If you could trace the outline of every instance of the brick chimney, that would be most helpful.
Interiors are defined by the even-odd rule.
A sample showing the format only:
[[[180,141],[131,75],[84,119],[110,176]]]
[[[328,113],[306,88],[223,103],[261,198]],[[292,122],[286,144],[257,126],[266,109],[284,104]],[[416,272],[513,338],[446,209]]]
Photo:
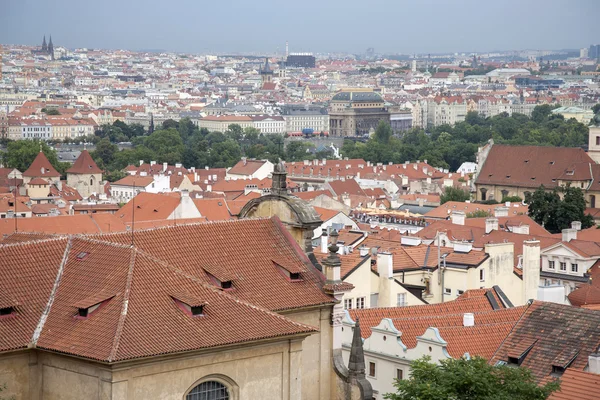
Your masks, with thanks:
[[[573,229],[577,231],[580,231],[582,229],[582,225],[581,221],[573,221],[571,224],[571,229]]]
[[[508,217],[508,214],[509,208],[504,206],[505,207],[496,207],[494,211],[494,216],[498,218],[499,217]]]
[[[379,275],[379,286],[378,307],[392,307],[396,305],[393,301],[392,285],[393,275],[393,255],[388,252],[377,252],[377,271]]]

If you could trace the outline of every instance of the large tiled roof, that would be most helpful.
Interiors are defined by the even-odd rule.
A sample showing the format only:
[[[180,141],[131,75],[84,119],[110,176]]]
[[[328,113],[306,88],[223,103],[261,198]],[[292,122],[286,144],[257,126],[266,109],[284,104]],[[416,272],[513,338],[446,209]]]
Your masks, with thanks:
[[[573,163],[595,163],[582,148],[525,146],[493,145],[478,175],[476,183],[482,185],[486,184],[536,188],[543,184],[547,188],[557,187],[559,178]]]
[[[574,306],[578,306],[580,307],[586,305],[600,304],[600,287],[590,284],[583,284],[573,291],[567,296],[570,303]]]
[[[23,176],[28,177],[60,177],[60,175],[49,162],[44,153],[40,151],[34,160],[29,167],[23,174]]]
[[[425,217],[430,218],[438,218],[445,219],[451,216],[453,211],[460,211],[466,214],[478,211],[484,211],[493,216],[495,211],[495,208],[504,206],[503,204],[487,205],[485,204],[451,201],[443,204],[433,209],[425,214]],[[512,203],[508,211],[509,216],[515,216],[527,213],[528,206],[520,203]]]
[[[312,265],[300,248],[287,238],[285,229],[276,218],[217,222],[179,226],[174,226],[135,232],[135,246],[142,251],[206,282],[210,282],[210,278],[205,274],[203,267],[207,266],[233,271],[236,278],[233,282],[235,296],[240,299],[271,310],[282,310],[305,306],[331,303],[332,299],[320,290],[323,277]],[[300,282],[289,282],[275,265],[282,262],[289,263],[302,270]],[[127,244],[131,243],[131,233],[99,235],[99,239],[116,243]]]
[[[572,368],[576,370],[583,370],[587,364],[589,355],[595,351],[600,343],[600,312],[581,308],[553,303],[534,302],[529,308],[494,355],[490,362],[494,364],[500,361],[507,361],[508,356],[519,357],[524,350],[532,346],[530,350],[524,358],[521,365],[530,369],[538,382],[548,379],[553,369],[553,365]]]
[[[6,351],[30,346],[108,362],[189,351],[199,349],[283,336],[313,333],[315,329],[243,301],[131,246],[75,237],[55,239],[12,245],[0,246],[0,264],[6,273],[0,299],[3,307],[13,306],[17,313],[0,321],[0,350]],[[204,304],[203,316],[194,317],[186,313],[175,300]],[[90,307],[100,303],[99,307],[85,318],[77,317],[77,309]]]
[[[101,174],[102,172],[92,158],[88,151],[84,149],[79,156],[72,166],[65,172],[73,174]]]
[[[52,234],[91,234],[126,231],[126,227],[122,220],[115,215],[107,213],[96,213],[92,214],[80,214],[64,216],[59,216],[39,218],[18,218],[16,222],[12,219],[0,219],[0,234],[8,235],[16,232],[30,232]]]
[[[579,371],[572,369],[567,369],[567,371],[561,376],[560,389],[549,396],[548,400],[596,400],[600,391],[600,375],[595,373]]]

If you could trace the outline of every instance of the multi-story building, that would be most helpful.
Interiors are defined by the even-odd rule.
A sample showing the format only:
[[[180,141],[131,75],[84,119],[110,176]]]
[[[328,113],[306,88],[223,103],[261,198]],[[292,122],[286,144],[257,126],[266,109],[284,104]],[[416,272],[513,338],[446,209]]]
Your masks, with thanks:
[[[45,120],[35,119],[23,119],[19,122],[21,129],[21,133],[19,139],[29,139],[50,140],[53,138],[52,131],[52,126],[49,122]]]
[[[439,96],[428,101],[427,116],[427,126],[437,126],[445,124],[454,125],[455,123],[464,121],[467,113],[467,103],[465,99],[459,96],[449,97],[443,97]]]
[[[307,106],[291,106],[285,107],[282,111],[283,117],[285,121],[285,133],[300,132],[306,129],[311,129],[316,133],[329,131],[329,116],[326,108],[310,106],[306,105]]]
[[[224,132],[228,129],[229,125],[234,124],[240,125],[242,129],[249,127],[254,127],[253,119],[248,116],[224,115],[213,115],[211,116],[207,116],[199,120],[198,125],[199,129],[205,128],[211,131],[215,131]]]
[[[285,132],[285,122],[284,118],[280,116],[262,115],[250,116],[252,120],[254,128],[258,129],[261,133],[268,134],[281,134]]]
[[[315,68],[315,63],[316,59],[312,53],[292,53],[287,56],[286,63],[286,67],[307,68]]]
[[[367,135],[376,129],[380,121],[390,122],[390,113],[385,107],[384,101],[382,97],[371,89],[345,89],[336,94],[330,102],[329,115],[330,136],[341,137],[350,137]]]
[[[2,109],[0,109],[0,138],[7,138],[9,134],[8,129],[9,131],[9,123],[8,116],[6,111]]]

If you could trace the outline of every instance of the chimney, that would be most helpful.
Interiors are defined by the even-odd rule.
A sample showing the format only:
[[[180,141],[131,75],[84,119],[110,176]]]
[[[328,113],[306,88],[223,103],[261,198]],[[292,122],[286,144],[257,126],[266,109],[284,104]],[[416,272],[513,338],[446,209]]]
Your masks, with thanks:
[[[463,318],[463,326],[466,327],[470,327],[474,326],[475,321],[474,320],[474,314],[472,313],[464,313]]]
[[[320,239],[320,247],[321,253],[326,254],[328,253],[328,241],[327,230],[325,229],[324,228]]]
[[[577,230],[575,229],[563,229],[562,232],[562,241],[565,242],[569,242],[569,241],[577,239]]]
[[[156,164],[156,161],[150,161],[150,165],[153,166]]]
[[[597,349],[595,353],[590,354],[588,357],[588,370],[587,372],[596,374],[600,374],[600,348],[598,349]]]
[[[418,198],[417,201],[418,201],[418,205],[419,207],[423,207],[424,205],[425,199],[421,198]]]
[[[488,234],[492,231],[494,230],[498,230],[499,226],[498,219],[494,217],[490,218],[486,218],[485,223],[485,230],[486,234]]]
[[[139,160],[139,164],[140,166],[143,165],[144,161],[145,160]]]
[[[571,224],[571,229],[573,229],[577,231],[581,231],[582,225],[581,221],[573,221]]]
[[[521,224],[523,225],[515,226],[512,228],[512,232],[518,234],[529,235],[529,225],[527,224]]]
[[[186,189],[182,189],[180,193],[181,193],[181,197],[182,199],[184,198],[188,198],[189,196],[189,191]]]
[[[176,163],[175,166],[177,168],[182,168],[182,164],[180,163]]]
[[[369,248],[363,245],[364,246],[359,247],[359,253],[360,257],[367,257],[365,256],[369,255]]]
[[[521,304],[525,304],[528,300],[532,299],[537,300],[538,287],[540,283],[540,242],[536,240],[528,240],[523,242],[522,267],[524,289],[522,290],[523,296]]]
[[[388,252],[378,252],[377,257],[377,271],[379,275],[379,286],[378,307],[392,307],[396,306],[393,301],[393,295],[391,286],[393,278],[393,255]]]
[[[502,207],[496,207],[494,211],[494,216],[498,218],[499,217],[508,217],[508,207],[504,207],[506,206]]]
[[[243,165],[246,165],[247,163],[247,159],[246,157],[242,157],[241,160],[243,163]]]
[[[460,225],[464,225],[465,223],[465,213],[461,211],[453,211],[451,215],[451,218],[452,224]]]
[[[505,203],[505,207],[510,207],[511,205],[512,204],[508,201],[506,202]]]
[[[168,166],[168,163],[164,162],[163,165],[163,172],[167,170]]]
[[[468,242],[457,242],[453,244],[453,248],[455,252],[462,253],[469,253],[472,249],[472,243]]]
[[[417,246],[421,244],[421,239],[420,237],[406,236],[402,236],[401,239],[401,245],[412,246]]]

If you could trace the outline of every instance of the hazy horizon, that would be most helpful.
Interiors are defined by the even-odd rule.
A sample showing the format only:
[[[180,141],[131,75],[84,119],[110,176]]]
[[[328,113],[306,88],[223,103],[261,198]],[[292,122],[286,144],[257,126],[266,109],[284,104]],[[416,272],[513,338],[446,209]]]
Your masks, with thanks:
[[[264,0],[260,3],[233,0],[227,3],[202,4],[191,0],[176,0],[169,2],[130,0],[126,2],[110,0],[88,5],[72,0],[56,0],[50,3],[31,0],[7,0],[0,15],[0,41],[5,44],[40,45],[44,35],[52,35],[55,46],[137,50],[150,49],[189,53],[283,53],[288,39],[290,52],[328,52],[363,53],[372,46],[378,54],[391,54],[484,52],[535,49],[544,50],[576,49],[600,42],[600,24],[596,24],[596,16],[600,14],[600,0],[580,0],[569,3],[556,0],[505,1],[492,4],[479,0],[466,0],[450,2],[444,0],[396,1],[373,0],[367,3],[354,0],[305,1],[300,4],[286,4],[272,0]]]

